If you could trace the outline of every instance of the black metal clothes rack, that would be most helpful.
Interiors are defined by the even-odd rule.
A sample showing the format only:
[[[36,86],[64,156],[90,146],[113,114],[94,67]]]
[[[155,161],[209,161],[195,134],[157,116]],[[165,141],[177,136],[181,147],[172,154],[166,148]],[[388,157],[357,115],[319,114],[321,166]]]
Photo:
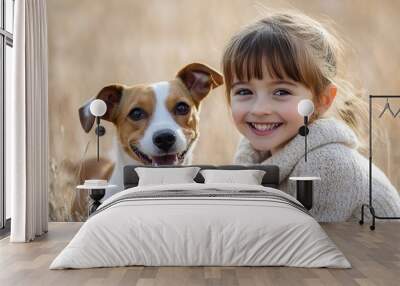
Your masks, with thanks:
[[[372,225],[370,225],[370,230],[375,230],[375,219],[384,219],[388,220],[393,219],[400,219],[400,217],[386,217],[378,216],[375,214],[375,210],[373,206],[372,193],[372,99],[375,98],[387,98],[385,99],[394,98],[400,98],[400,95],[370,95],[369,98],[369,204],[363,204],[361,208],[361,219],[358,224],[362,225],[364,222],[364,210],[366,206],[369,209],[372,216]]]

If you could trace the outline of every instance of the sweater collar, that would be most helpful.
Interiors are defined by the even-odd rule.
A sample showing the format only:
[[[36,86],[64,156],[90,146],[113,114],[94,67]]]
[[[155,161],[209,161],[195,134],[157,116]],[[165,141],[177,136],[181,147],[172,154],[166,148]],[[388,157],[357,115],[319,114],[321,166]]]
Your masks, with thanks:
[[[235,163],[244,164],[252,164],[275,165],[280,166],[280,183],[286,179],[290,174],[295,166],[300,160],[304,160],[305,150],[304,143],[304,136],[297,135],[281,149],[278,152],[271,156],[270,152],[261,152],[253,148],[248,140],[242,137],[239,143],[238,149],[235,155]],[[334,118],[323,118],[315,121],[309,125],[309,133],[307,137],[308,153],[324,145],[334,143],[343,144],[353,149],[357,149],[359,145],[359,142],[353,130],[344,123]]]

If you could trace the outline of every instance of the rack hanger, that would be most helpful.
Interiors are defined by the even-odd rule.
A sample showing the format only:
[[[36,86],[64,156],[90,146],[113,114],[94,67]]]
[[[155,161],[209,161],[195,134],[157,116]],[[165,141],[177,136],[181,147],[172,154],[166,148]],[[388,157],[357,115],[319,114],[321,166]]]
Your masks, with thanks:
[[[395,114],[392,110],[390,106],[389,99],[390,98],[386,98],[386,100],[387,100],[383,110],[382,111],[378,117],[379,118],[381,118],[386,111],[386,110],[390,110],[389,111],[393,118],[397,117],[397,116],[400,112],[400,108]]]
[[[396,116],[400,113],[400,109],[399,109],[394,116],[394,117],[398,117]]]

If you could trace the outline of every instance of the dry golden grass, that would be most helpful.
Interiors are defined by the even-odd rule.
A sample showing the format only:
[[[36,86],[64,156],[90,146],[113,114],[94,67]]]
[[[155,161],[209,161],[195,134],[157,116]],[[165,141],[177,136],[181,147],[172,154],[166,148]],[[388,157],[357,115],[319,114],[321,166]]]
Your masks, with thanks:
[[[203,62],[219,69],[222,50],[231,35],[242,26],[260,17],[264,8],[295,8],[317,19],[328,17],[334,21],[339,32],[351,45],[353,54],[346,59],[349,69],[349,75],[357,86],[362,86],[371,94],[400,94],[399,74],[400,36],[398,32],[400,1],[309,1],[257,1],[235,0],[169,1],[159,0],[147,1],[121,0],[117,1],[101,0],[48,0],[47,5],[48,9],[50,152],[51,161],[50,216],[52,220],[71,220],[70,208],[74,194],[74,173],[87,142],[94,137],[93,132],[88,135],[81,129],[77,111],[81,104],[96,94],[104,85],[117,82],[127,84],[153,82],[171,79],[182,65],[195,61]],[[234,127],[225,103],[224,90],[220,86],[203,103],[201,117],[201,136],[194,153],[194,163],[207,163],[214,164],[231,163],[239,136]],[[399,143],[397,119],[383,123],[390,135],[380,137],[379,147],[374,153],[375,161],[388,175],[396,186],[400,187],[400,178],[396,174],[400,153],[396,147]],[[107,135],[102,138],[102,154],[106,155],[111,143],[114,127],[106,122]],[[88,156],[95,156],[94,144],[90,149]],[[400,101],[394,105],[400,107]]]

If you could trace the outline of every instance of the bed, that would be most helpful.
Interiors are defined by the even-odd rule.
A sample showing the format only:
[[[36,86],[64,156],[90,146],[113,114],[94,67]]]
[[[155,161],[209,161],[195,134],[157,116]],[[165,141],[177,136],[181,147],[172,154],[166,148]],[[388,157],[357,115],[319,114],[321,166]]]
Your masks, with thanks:
[[[225,166],[193,165],[202,170],[261,170],[265,171],[260,184],[249,184],[205,182],[202,174],[198,171],[193,183],[138,185],[139,177],[136,171],[138,166],[126,166],[124,170],[124,180],[125,190],[108,198],[84,224],[72,240],[52,262],[50,269],[109,267],[136,265],[153,266],[273,266],[351,268],[350,263],[327,235],[317,222],[299,202],[289,195],[277,189],[279,181],[279,168],[275,166],[247,166],[231,165]],[[175,166],[179,168],[188,166]]]

